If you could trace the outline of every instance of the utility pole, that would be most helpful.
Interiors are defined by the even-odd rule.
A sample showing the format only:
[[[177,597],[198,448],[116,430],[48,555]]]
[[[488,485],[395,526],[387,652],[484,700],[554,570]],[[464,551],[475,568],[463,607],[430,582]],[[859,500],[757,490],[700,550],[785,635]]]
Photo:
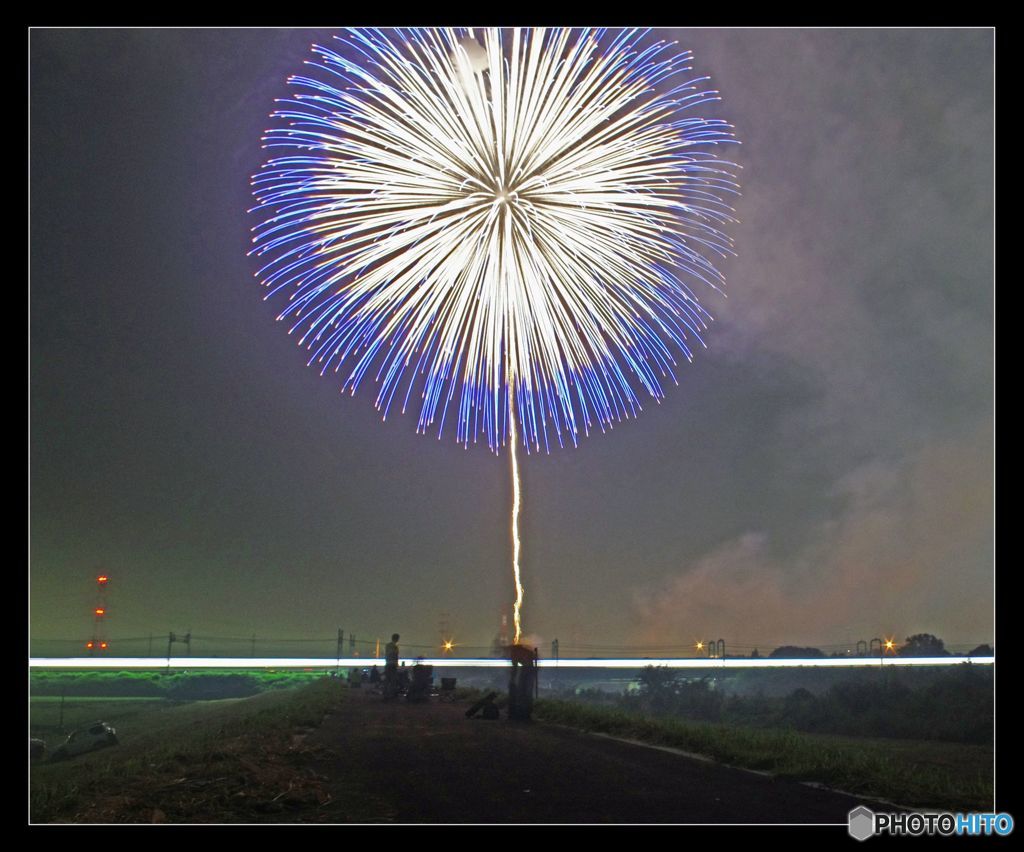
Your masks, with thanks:
[[[553,680],[557,679],[559,656],[559,642],[556,637],[551,644],[551,655],[555,662],[555,673],[553,677]]]
[[[448,653],[451,648],[451,635],[449,621],[449,614],[445,612],[440,614],[439,621],[440,645],[442,653]]]
[[[169,668],[170,662],[173,644],[177,642],[185,644],[187,648],[187,655],[191,657],[191,628],[182,638],[178,637],[175,632],[169,632],[168,637],[167,658]]]
[[[504,650],[507,655],[507,647],[510,645],[508,633],[508,622],[507,613],[503,611],[501,617],[501,624],[499,636],[499,643]]]
[[[343,652],[344,632],[339,626],[337,634],[337,664],[340,668],[340,661]]]

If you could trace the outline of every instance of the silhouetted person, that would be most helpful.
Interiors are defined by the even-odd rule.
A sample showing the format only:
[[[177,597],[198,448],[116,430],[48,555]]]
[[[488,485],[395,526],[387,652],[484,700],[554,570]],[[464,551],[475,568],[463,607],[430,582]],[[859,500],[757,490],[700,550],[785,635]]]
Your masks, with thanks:
[[[380,673],[377,666],[375,664],[371,669],[369,679],[372,684],[378,684],[381,679]]]
[[[395,633],[385,649],[384,691],[385,697],[393,697],[398,693],[399,683],[398,673],[399,657],[399,649],[398,642],[400,638],[399,634]]]

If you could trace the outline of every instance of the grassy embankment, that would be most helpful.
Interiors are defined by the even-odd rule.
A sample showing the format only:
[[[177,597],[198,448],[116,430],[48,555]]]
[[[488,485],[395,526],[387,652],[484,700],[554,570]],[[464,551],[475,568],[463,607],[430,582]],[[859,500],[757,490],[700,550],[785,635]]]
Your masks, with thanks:
[[[31,696],[103,696],[123,698],[133,697],[144,698],[151,697],[187,700],[248,697],[270,689],[281,689],[302,685],[321,678],[324,673],[320,671],[247,671],[210,669],[191,672],[158,670],[142,671],[89,671],[36,670],[31,673],[30,688]]]
[[[64,691],[63,728],[68,731],[100,718],[116,726],[123,745],[61,763],[34,765],[32,772],[32,821],[91,821],[239,822],[278,821],[281,812],[295,810],[315,816],[329,809],[332,821],[346,821],[345,810],[369,804],[357,788],[341,802],[330,802],[323,780],[304,768],[309,756],[302,754],[302,730],[314,727],[345,694],[338,681],[306,678],[255,678],[238,675],[150,675],[143,678],[94,675],[33,678],[32,729],[52,750],[58,743],[59,693]],[[535,718],[696,753],[726,763],[913,806],[986,811],[992,807],[992,749],[990,744],[871,738],[789,731],[745,724],[660,718],[575,702],[539,701]],[[245,694],[258,689],[268,690],[252,697],[207,701],[185,701],[217,694]],[[111,697],[127,690],[133,697]]]
[[[915,740],[875,739],[754,728],[697,721],[646,717],[602,707],[593,707],[564,700],[542,700],[537,703],[534,714],[537,719],[581,729],[673,748],[704,756],[729,765],[763,771],[781,777],[821,784],[861,796],[882,798],[900,805],[967,811],[987,811],[993,807],[992,746]]]
[[[63,728],[69,730],[99,718],[116,726],[122,744],[61,762],[36,764],[31,769],[30,814],[32,822],[239,822],[275,821],[275,815],[291,809],[314,810],[329,799],[321,778],[304,767],[307,755],[303,755],[303,734],[317,725],[344,694],[335,680],[323,679],[292,689],[277,689],[249,697],[195,702],[131,698],[65,698]],[[60,741],[57,730],[60,698],[34,696],[31,704],[33,736],[44,736],[51,751]]]

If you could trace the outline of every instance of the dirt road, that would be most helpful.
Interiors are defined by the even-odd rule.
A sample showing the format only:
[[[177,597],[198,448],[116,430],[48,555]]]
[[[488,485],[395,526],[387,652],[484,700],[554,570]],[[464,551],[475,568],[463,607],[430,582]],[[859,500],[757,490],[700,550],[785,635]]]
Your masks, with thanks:
[[[855,798],[671,753],[537,722],[523,723],[465,718],[466,705],[384,702],[377,693],[351,691],[319,729],[309,735],[308,744],[317,747],[314,768],[328,778],[332,801],[319,809],[318,822],[463,823],[846,823],[848,811],[861,802]]]

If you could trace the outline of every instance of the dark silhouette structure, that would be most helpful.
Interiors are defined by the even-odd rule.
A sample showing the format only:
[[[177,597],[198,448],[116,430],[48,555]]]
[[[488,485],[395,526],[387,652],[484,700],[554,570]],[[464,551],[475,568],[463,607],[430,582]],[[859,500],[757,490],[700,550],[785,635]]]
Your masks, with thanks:
[[[533,704],[538,689],[537,672],[539,659],[537,650],[523,645],[512,645],[509,649],[509,654],[512,665],[509,684],[508,718],[513,720],[530,721]]]
[[[433,666],[423,664],[418,662],[412,669],[411,683],[408,688],[406,696],[407,700],[413,702],[425,702],[430,698],[433,680]]]
[[[497,713],[498,709],[494,701],[497,696],[497,692],[491,691],[471,706],[465,713],[466,718],[472,718],[483,709],[485,718],[490,719],[497,718]]]

